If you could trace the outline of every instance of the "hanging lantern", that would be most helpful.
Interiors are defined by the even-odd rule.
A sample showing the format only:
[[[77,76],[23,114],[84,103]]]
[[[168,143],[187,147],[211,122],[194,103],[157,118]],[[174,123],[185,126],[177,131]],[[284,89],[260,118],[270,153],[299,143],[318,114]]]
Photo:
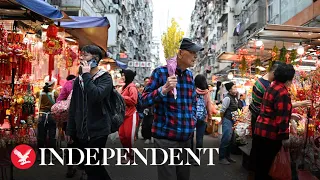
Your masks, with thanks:
[[[57,27],[53,24],[52,24],[48,26],[47,31],[47,37],[52,37],[53,38],[57,37],[58,31],[58,27]]]

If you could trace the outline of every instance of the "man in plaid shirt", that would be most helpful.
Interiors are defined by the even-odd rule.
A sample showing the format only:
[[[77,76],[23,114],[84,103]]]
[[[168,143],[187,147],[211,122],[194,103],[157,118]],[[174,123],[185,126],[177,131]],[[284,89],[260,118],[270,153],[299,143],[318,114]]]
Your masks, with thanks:
[[[155,147],[168,150],[168,148],[190,148],[190,139],[195,129],[196,97],[195,87],[192,72],[186,68],[193,67],[196,60],[196,53],[204,49],[187,38],[184,38],[181,42],[180,49],[177,55],[177,67],[175,75],[170,77],[169,78],[167,66],[160,67],[154,70],[151,76],[149,84],[145,88],[142,98],[144,106],[150,106],[154,105],[154,120],[152,126],[152,135],[155,139]],[[158,180],[169,180],[174,179],[185,180],[189,180],[190,176],[190,166],[168,166],[168,163],[162,166],[158,166]],[[180,156],[182,161],[185,163],[187,159],[187,152],[183,151]],[[157,159],[157,163],[162,163],[164,156],[158,153]],[[177,98],[175,99],[172,91],[175,87],[177,91]]]
[[[288,90],[292,83],[293,78],[295,74],[295,71],[292,65],[280,64],[276,70],[274,74],[275,80],[270,86],[265,93],[263,99],[261,106],[261,111],[259,116],[255,125],[255,130],[253,138],[252,147],[254,164],[256,165],[255,174],[255,179],[263,180],[266,179],[273,179],[269,176],[269,172],[274,159],[277,154],[280,150],[282,146],[282,141],[289,139],[289,121],[291,116],[291,112],[293,107],[304,106],[309,106],[311,101],[304,101],[297,103],[293,106],[291,100]]]

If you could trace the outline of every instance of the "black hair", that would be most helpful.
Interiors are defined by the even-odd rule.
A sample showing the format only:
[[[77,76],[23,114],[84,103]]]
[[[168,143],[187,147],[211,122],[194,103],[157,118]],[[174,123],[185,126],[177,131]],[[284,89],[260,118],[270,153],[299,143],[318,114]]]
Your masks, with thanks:
[[[240,94],[240,97],[243,97],[243,94]]]
[[[279,61],[273,61],[270,63],[270,67],[268,68],[268,72],[275,72],[275,71],[280,64],[286,64]]]
[[[136,72],[133,71],[129,69],[125,69],[127,70],[122,70],[120,73],[122,74],[123,73],[125,77],[125,85],[123,89],[124,89],[131,83],[132,83],[136,75]]]
[[[88,45],[84,46],[81,50],[83,52],[89,53],[93,55],[93,56],[97,56],[97,58],[96,59],[98,63],[99,63],[103,56],[103,53],[101,49],[97,46],[93,45]]]
[[[203,90],[209,89],[208,88],[208,84],[205,76],[200,74],[196,76],[195,79],[195,86],[200,89]]]
[[[144,81],[148,79],[150,79],[150,77],[146,77],[145,76]]]
[[[43,88],[43,92],[47,93],[50,92],[50,87],[51,89],[52,84],[50,85],[47,83],[45,83],[45,86]],[[54,83],[53,82],[53,84],[54,84]]]
[[[68,81],[73,79],[77,77],[74,75],[68,75],[66,79],[67,81],[68,79]]]
[[[277,68],[274,73],[274,80],[284,83],[287,83],[285,82],[293,80],[295,74],[295,70],[293,66],[294,65],[288,64],[279,64]]]

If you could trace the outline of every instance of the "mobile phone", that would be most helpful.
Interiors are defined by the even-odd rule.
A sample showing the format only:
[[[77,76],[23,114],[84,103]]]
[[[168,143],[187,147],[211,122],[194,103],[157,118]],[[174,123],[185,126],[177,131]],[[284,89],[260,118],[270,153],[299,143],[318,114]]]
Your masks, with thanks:
[[[88,62],[90,65],[91,69],[97,67],[98,65],[97,61],[94,59],[92,59],[89,61]],[[90,64],[90,63],[91,63],[92,64]]]

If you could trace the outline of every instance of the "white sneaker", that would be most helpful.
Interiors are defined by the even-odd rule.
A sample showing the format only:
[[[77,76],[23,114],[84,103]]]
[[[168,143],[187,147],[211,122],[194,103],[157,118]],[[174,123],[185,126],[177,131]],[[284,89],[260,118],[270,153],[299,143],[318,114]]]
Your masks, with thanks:
[[[153,145],[154,141],[154,138],[152,136],[151,138],[151,142]]]
[[[150,140],[148,138],[145,142],[145,144],[150,144]]]

